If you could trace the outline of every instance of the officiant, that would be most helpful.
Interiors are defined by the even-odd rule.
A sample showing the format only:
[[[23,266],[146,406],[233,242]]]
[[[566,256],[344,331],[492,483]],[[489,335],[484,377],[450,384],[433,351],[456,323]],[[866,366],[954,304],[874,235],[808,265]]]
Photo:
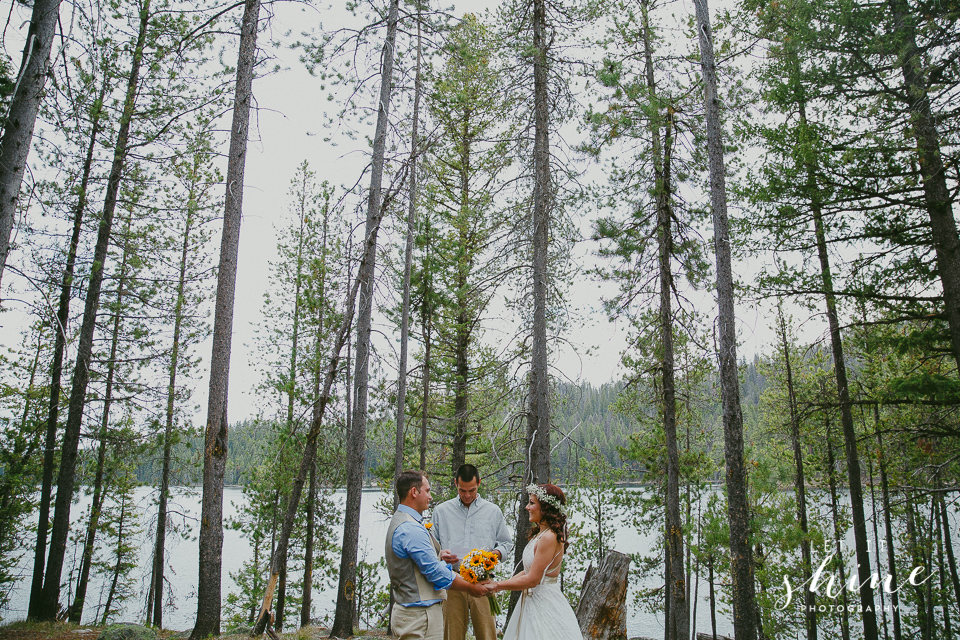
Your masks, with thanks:
[[[442,549],[441,560],[450,564],[455,571],[463,557],[472,549],[477,548],[495,552],[502,560],[509,559],[512,548],[511,536],[501,509],[497,505],[482,498],[479,494],[481,478],[478,470],[473,464],[463,464],[457,470],[454,481],[458,494],[455,498],[445,501],[434,508],[432,520],[437,537]],[[487,597],[477,597],[461,592],[451,592],[443,605],[444,613],[444,640],[465,640],[468,624],[472,620],[475,640],[497,640],[495,622]]]

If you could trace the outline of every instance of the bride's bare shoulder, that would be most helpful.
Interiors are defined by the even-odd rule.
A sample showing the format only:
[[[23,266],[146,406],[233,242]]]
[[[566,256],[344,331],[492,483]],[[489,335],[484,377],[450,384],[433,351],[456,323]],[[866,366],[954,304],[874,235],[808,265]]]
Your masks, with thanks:
[[[550,529],[547,529],[540,534],[540,542],[548,548],[555,547],[559,544],[557,533]]]

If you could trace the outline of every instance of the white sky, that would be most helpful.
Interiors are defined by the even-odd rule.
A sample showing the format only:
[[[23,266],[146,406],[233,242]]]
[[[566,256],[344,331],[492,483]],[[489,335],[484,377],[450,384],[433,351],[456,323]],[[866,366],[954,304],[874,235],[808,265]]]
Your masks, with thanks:
[[[276,233],[274,226],[286,210],[289,182],[299,164],[306,158],[321,180],[326,179],[335,184],[353,184],[367,160],[364,154],[324,142],[323,111],[327,106],[327,90],[321,88],[321,81],[309,75],[292,53],[286,53],[288,68],[255,80],[254,89],[258,110],[252,117],[252,137],[247,159],[231,367],[229,418],[232,422],[256,415],[259,407],[254,389],[258,381],[253,344],[255,329],[262,321],[261,308],[264,293],[268,285],[268,262],[275,253]],[[565,338],[570,343],[555,355],[554,368],[560,376],[572,380],[587,380],[596,385],[621,377],[620,357],[625,345],[625,327],[608,323],[601,310],[601,291],[613,291],[609,286],[583,279],[575,283],[569,293],[574,305],[586,316]],[[275,4],[269,33],[276,36],[321,22],[328,28],[340,19],[342,2],[337,2],[338,8],[309,9],[292,3]],[[758,310],[739,305],[737,312],[742,341],[741,356],[752,357],[769,334],[766,320]],[[3,317],[0,337],[8,346],[17,343],[17,309],[5,301],[10,312]],[[193,400],[201,407],[194,419],[198,425],[205,421],[208,374],[200,374]],[[477,14],[500,3],[496,0],[458,0],[453,13],[458,16],[467,10]],[[690,0],[682,0],[675,12],[694,11]],[[210,342],[200,347],[198,355],[209,362]],[[592,248],[584,247],[577,252],[586,261]],[[750,271],[751,265],[740,265]]]

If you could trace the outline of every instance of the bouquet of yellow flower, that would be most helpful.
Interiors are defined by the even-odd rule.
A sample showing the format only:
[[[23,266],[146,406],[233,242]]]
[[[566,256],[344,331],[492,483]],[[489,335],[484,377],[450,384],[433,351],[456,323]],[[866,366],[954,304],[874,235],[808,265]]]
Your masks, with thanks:
[[[474,584],[490,580],[493,576],[495,568],[499,562],[499,558],[495,552],[478,549],[472,549],[461,561],[459,571],[460,576],[468,582]],[[494,594],[487,595],[491,610],[494,616],[501,614],[500,608]]]

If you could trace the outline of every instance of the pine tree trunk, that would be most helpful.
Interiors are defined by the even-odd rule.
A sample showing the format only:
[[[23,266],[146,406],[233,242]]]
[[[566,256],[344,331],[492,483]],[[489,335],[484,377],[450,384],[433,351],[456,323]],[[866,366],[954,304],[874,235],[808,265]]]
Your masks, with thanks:
[[[935,532],[934,525],[934,499],[931,495],[930,508],[930,518],[926,528],[927,536],[923,546],[924,565],[925,569],[924,575],[931,577],[925,583],[927,609],[926,612],[926,638],[933,639],[935,634],[936,626],[934,599],[932,590],[934,581],[933,567],[934,541]]]
[[[54,329],[55,341],[51,375],[46,434],[41,485],[37,537],[28,618],[38,618],[42,599],[44,566],[47,549],[47,532],[55,462],[54,455],[62,389],[61,384],[72,288],[77,255],[87,200],[87,193],[97,140],[101,127],[102,107],[109,77],[105,74],[95,109],[92,114],[91,130],[82,171],[77,203],[73,213],[73,227],[63,276],[61,281],[60,294]]]
[[[673,283],[671,262],[672,254],[672,214],[670,200],[671,153],[672,147],[672,119],[668,114],[662,156],[661,175],[657,177],[656,197],[657,203],[660,291],[660,308],[659,313],[662,359],[661,368],[663,421],[667,451],[666,526],[665,536],[667,560],[671,567],[671,581],[667,586],[671,614],[669,620],[670,638],[674,640],[685,640],[689,634],[689,604],[686,598],[686,587],[683,551],[683,524],[680,511],[679,476],[679,455],[676,431],[676,390],[672,324],[673,320],[671,299]]]
[[[953,356],[960,367],[960,237],[953,214],[946,173],[940,148],[940,137],[928,94],[921,52],[916,41],[916,27],[911,17],[909,8],[904,0],[887,0],[900,39],[901,50],[897,52],[904,80],[905,105],[910,121],[909,129],[916,141],[917,159],[923,183],[924,201],[930,221],[930,229],[936,255],[936,263],[944,294],[944,313],[950,329]]]
[[[424,362],[422,382],[422,388],[423,404],[421,414],[420,437],[420,464],[419,469],[423,472],[426,468],[426,455],[428,440],[431,367],[432,327],[432,311],[429,307],[429,302],[425,300],[424,347]]]
[[[952,544],[948,537],[950,531],[942,526],[942,520],[933,514],[938,514],[943,507],[938,493],[932,496],[932,517],[936,517],[936,522],[932,523],[936,532],[937,559],[940,582],[941,611],[942,611],[945,632],[943,638],[953,638],[950,614],[950,599],[949,576],[944,554],[944,539],[947,538],[946,543]]]
[[[36,120],[50,65],[50,54],[59,14],[60,0],[34,0],[33,9],[20,68],[11,100],[7,117],[3,121],[3,133],[0,141],[0,189],[0,277],[8,257],[13,226],[19,205],[19,194]]]
[[[527,430],[527,448],[530,456],[526,479],[534,483],[545,483],[551,480],[550,455],[550,411],[546,308],[549,279],[548,265],[550,220],[553,198],[550,162],[548,61],[549,41],[546,17],[546,0],[533,0],[533,24],[534,136],[533,162],[534,174],[532,226],[533,250],[533,316],[530,385],[530,400]],[[522,553],[523,545],[517,544],[517,553]]]
[[[947,558],[951,585],[953,590],[955,603],[960,608],[960,575],[958,575],[957,563],[953,546],[953,538],[949,524],[946,505],[942,492],[937,494],[939,505],[940,524],[941,528],[944,533],[944,541]]]
[[[843,346],[827,246],[822,212],[818,200],[815,196],[811,204],[822,281],[826,304],[838,398],[840,404],[841,424],[845,448],[857,564],[861,614],[865,640],[878,640],[874,599],[870,583],[870,560],[863,500],[862,484],[856,436],[851,405]],[[808,167],[808,185],[812,186],[811,193],[816,193],[814,176]],[[805,124],[805,117],[802,111],[801,116]]]
[[[713,556],[711,555],[708,562],[709,572],[709,593],[710,607],[711,629],[713,639],[717,640],[716,609],[715,584],[714,575],[714,565]]]
[[[74,486],[76,461],[90,371],[93,340],[104,271],[121,178],[128,149],[129,134],[136,101],[140,70],[150,13],[150,0],[146,0],[141,10],[138,37],[135,45],[125,99],[114,150],[114,156],[109,176],[102,216],[100,221],[92,266],[87,286],[87,294],[72,382],[67,422],[65,425],[54,517],[51,532],[49,555],[46,565],[42,598],[37,617],[41,620],[54,621],[59,609],[60,581],[69,529],[69,516]]]
[[[163,457],[159,498],[153,567],[151,579],[152,607],[148,607],[147,616],[155,627],[162,629],[163,593],[165,566],[165,540],[167,525],[174,421],[178,371],[185,298],[187,265],[194,219],[194,195],[191,191],[187,206],[187,216],[184,226],[179,268],[178,282],[174,307],[174,326],[169,367],[163,443]]]
[[[838,567],[840,585],[846,583],[845,562],[842,551],[843,535],[840,524],[839,505],[836,483],[834,472],[835,464],[829,418],[826,429],[827,437],[827,470],[831,502],[831,508],[835,549],[835,557]],[[847,589],[842,589],[841,594],[842,613],[841,622],[841,640],[850,640]]]
[[[321,383],[324,377],[321,365],[323,341],[325,325],[324,321],[326,292],[327,256],[329,217],[329,197],[323,206],[323,219],[320,262],[320,281],[318,285],[319,294],[318,298],[317,323],[315,346],[314,386],[313,391],[314,402],[312,408],[311,425],[322,425],[322,412],[319,400],[321,396]],[[318,488],[317,483],[317,470],[316,455],[309,467],[309,481],[307,511],[307,527],[304,556],[303,596],[301,606],[301,626],[310,625],[312,617],[312,591],[316,508]]]
[[[913,491],[909,489],[907,499],[906,528],[909,552],[913,560],[913,567],[920,567],[925,566],[922,549],[922,543],[917,530],[916,521],[920,518],[916,513],[914,501],[915,497]],[[920,637],[924,640],[930,640],[927,630],[926,601],[923,584],[913,586],[917,603],[916,607]]]
[[[787,332],[782,307],[778,305],[778,315],[781,343],[783,348],[788,396],[792,445],[795,468],[795,488],[797,500],[797,514],[802,534],[801,546],[802,568],[802,579],[806,585],[812,576],[812,552],[809,537],[803,456],[800,438],[799,423]],[[804,588],[804,602],[806,633],[807,640],[817,640],[816,600],[814,591]]]
[[[276,612],[274,624],[274,629],[278,632],[282,631],[285,614],[286,586],[286,562],[280,568],[278,577],[277,600]]]
[[[695,4],[704,84],[711,199],[717,272],[719,365],[725,440],[725,459],[731,558],[733,618],[735,637],[739,640],[755,640],[758,636],[758,614],[756,603],[753,555],[749,537],[750,528],[746,470],[744,464],[743,419],[740,405],[731,252],[726,202],[725,176],[715,61],[707,0],[696,0]]]
[[[190,640],[197,640],[219,634],[221,613],[221,577],[223,534],[223,490],[228,440],[227,403],[237,265],[249,116],[251,106],[260,0],[246,0],[242,19],[233,114],[226,180],[226,190],[216,298],[205,440],[201,523],[199,536],[198,591],[197,617]]]
[[[314,459],[314,463],[310,465],[307,500],[306,506],[307,528],[305,539],[303,583],[301,603],[300,620],[301,627],[305,627],[311,624],[312,592],[313,570],[314,538],[316,512],[315,508],[317,495],[316,470],[317,466]]]
[[[413,248],[415,239],[416,221],[419,139],[419,114],[422,89],[421,59],[422,53],[422,41],[420,7],[418,3],[417,8],[417,46],[411,138],[411,149],[408,162],[409,168],[409,188],[406,238],[405,242],[402,293],[399,375],[398,381],[394,478],[396,479],[403,470],[405,430],[410,307]],[[397,498],[394,494],[394,509],[397,505]]]
[[[124,541],[124,527],[127,511],[127,503],[125,499],[121,497],[121,508],[119,520],[117,526],[117,558],[111,580],[111,585],[109,590],[102,617],[100,622],[101,626],[105,626],[112,611],[112,604],[115,597],[120,576],[122,572],[123,558],[122,548]]]
[[[340,354],[349,338],[358,296],[363,282],[358,277],[354,282],[347,296],[344,312],[330,356],[324,379],[323,388],[317,399],[310,430],[308,432],[301,461],[288,498],[283,523],[272,554],[270,579],[265,590],[264,598],[252,635],[257,636],[262,635],[269,620],[269,614],[274,592],[278,583],[281,571],[286,565],[289,541],[296,518],[303,487],[310,470],[315,464],[324,411],[331,398],[340,360]],[[373,232],[367,235],[360,267],[361,273],[375,253],[377,232],[382,219],[382,213],[378,210],[378,215],[373,221]]]
[[[68,609],[68,619],[71,623],[80,624],[82,616],[90,571],[105,491],[104,480],[109,419],[112,401],[121,323],[121,312],[126,282],[126,268],[128,261],[128,240],[131,230],[131,216],[127,217],[123,252],[117,280],[117,290],[110,350],[100,426],[98,454],[91,508],[82,555],[80,573],[73,602]]]
[[[376,131],[374,140],[365,234],[369,252],[358,273],[358,281],[361,287],[357,326],[357,346],[354,385],[355,390],[353,416],[346,446],[346,476],[347,492],[336,608],[331,634],[342,637],[352,636],[355,611],[354,589],[356,582],[356,573],[363,470],[365,451],[371,323],[373,305],[377,234],[381,217],[381,188],[386,146],[386,138],[393,77],[394,58],[400,0],[391,0],[387,23],[387,32],[382,54],[381,82]]]
[[[867,457],[872,517],[873,544],[876,551],[876,567],[878,576],[884,576],[882,557],[880,553],[879,522],[879,517],[875,487],[876,485],[872,460],[872,456]],[[889,640],[889,625],[887,619],[887,615],[885,589],[879,589],[881,618],[878,622],[878,636],[881,627],[885,640]]]
[[[883,446],[880,428],[879,407],[875,403],[874,410],[875,429],[879,459],[879,467],[881,482],[881,488],[883,504],[885,533],[887,542],[887,571],[891,579],[891,601],[894,635],[894,640],[902,640],[901,623],[899,608],[899,587],[896,567],[894,541],[892,526],[890,492],[886,469],[886,456]]]
[[[469,268],[465,260],[459,259],[457,263],[456,286],[456,303],[457,307],[454,343],[455,378],[454,387],[454,432],[451,444],[451,477],[454,477],[460,466],[466,462],[466,449],[469,426],[468,396],[469,370],[468,352],[470,340],[470,320],[466,309],[468,305],[468,282]],[[469,126],[469,114],[463,121],[463,135],[460,153],[459,179],[460,183],[460,200],[457,213],[460,232],[460,246],[463,251],[470,243],[464,232],[463,219],[470,210],[470,195],[469,184],[471,152],[470,140],[468,136]]]
[[[551,481],[549,380],[546,309],[549,280],[548,266],[549,252],[549,227],[553,198],[550,162],[549,119],[548,55],[550,43],[547,29],[546,0],[532,0],[532,50],[534,93],[533,111],[534,129],[533,167],[534,174],[532,224],[532,295],[533,313],[531,361],[525,450],[527,457],[517,514],[514,564],[519,567],[526,543],[528,526],[525,510],[528,496],[524,487],[528,483],[541,484]],[[519,592],[511,592],[510,613],[519,599]]]

